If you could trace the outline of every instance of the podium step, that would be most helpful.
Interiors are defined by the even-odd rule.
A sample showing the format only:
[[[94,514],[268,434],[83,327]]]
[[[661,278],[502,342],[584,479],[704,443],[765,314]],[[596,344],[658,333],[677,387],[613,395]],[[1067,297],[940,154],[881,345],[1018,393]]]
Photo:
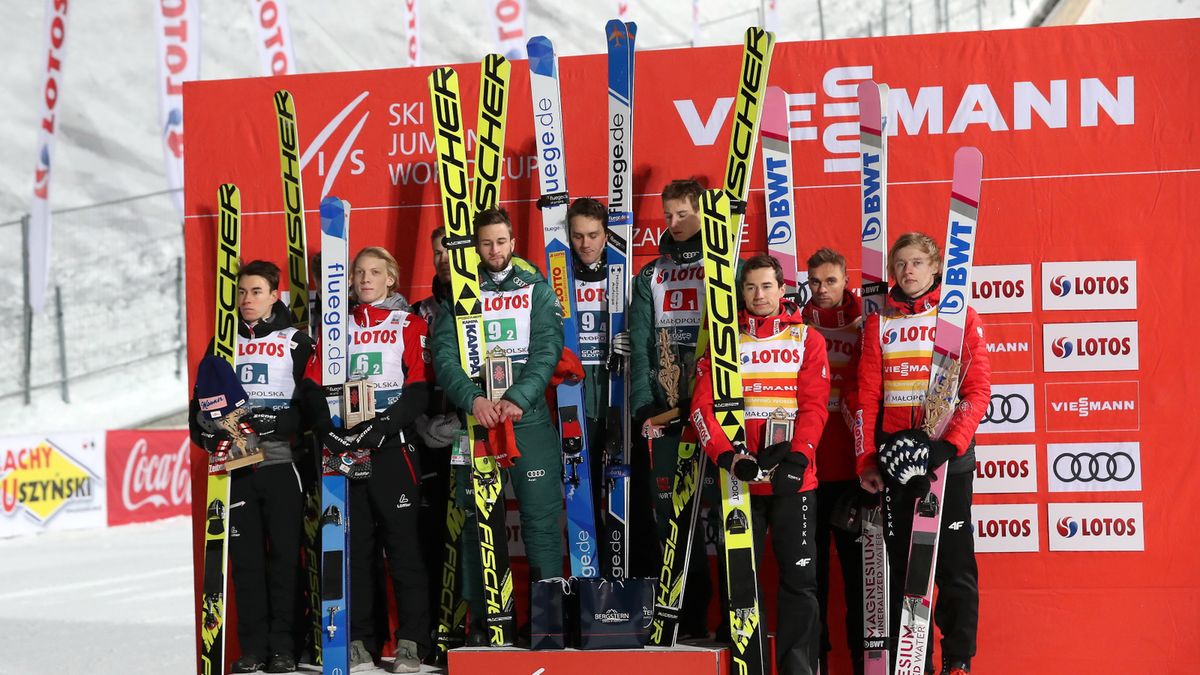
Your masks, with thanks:
[[[634,675],[642,673],[657,675],[729,675],[728,648],[680,644],[671,648],[648,647],[640,650],[579,650],[575,649],[536,651],[512,648],[461,648],[449,650],[449,675],[465,675],[479,673],[491,675],[597,675],[601,674]]]

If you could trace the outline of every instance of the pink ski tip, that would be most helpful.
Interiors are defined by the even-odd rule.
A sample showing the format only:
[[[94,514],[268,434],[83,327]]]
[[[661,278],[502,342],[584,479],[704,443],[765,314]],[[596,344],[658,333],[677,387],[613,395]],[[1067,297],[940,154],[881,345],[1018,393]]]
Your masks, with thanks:
[[[787,94],[781,87],[772,86],[767,89],[764,101],[764,106],[762,114],[762,133],[775,138],[787,139],[789,134],[788,127],[788,107]]]
[[[860,120],[866,120],[872,123],[872,125],[877,125],[882,116],[881,109],[881,104],[878,84],[871,80],[859,83],[857,93],[859,108],[859,116]]]
[[[954,160],[952,194],[969,202],[973,205],[977,205],[979,201],[982,176],[983,156],[976,147],[962,147],[955,152]]]

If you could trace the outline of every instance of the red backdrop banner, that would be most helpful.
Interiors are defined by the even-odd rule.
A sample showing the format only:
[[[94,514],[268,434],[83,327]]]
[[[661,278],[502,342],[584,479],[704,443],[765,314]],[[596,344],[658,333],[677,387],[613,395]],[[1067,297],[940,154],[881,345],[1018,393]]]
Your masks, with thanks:
[[[978,670],[1050,674],[1064,663],[1083,673],[1182,672],[1200,640],[1200,545],[1189,534],[1200,503],[1192,478],[1200,469],[1187,421],[1200,390],[1189,336],[1198,325],[1186,304],[1184,274],[1200,244],[1186,198],[1200,193],[1200,49],[1200,20],[1123,24],[779,44],[768,80],[789,92],[798,256],[827,245],[843,250],[856,268],[859,248],[856,84],[868,78],[891,85],[890,224],[892,236],[917,228],[943,238],[953,153],[959,146],[976,145],[985,157],[975,289],[996,367],[992,405],[981,429],[974,529],[979,550],[982,603]],[[401,285],[414,301],[427,294],[432,273],[428,235],[440,222],[426,78],[429,67],[186,84],[186,219],[189,358],[195,365],[211,334],[217,185],[234,181],[243,191],[243,258],[285,260],[285,230],[272,92],[285,87],[295,95],[303,156],[309,243],[319,242],[318,201],[334,194],[353,204],[351,246],[385,245],[401,260]],[[722,177],[739,62],[738,46],[644,52],[638,55],[635,124],[636,259],[649,261],[664,226],[658,194],[669,179],[696,176],[715,187]],[[570,193],[603,197],[606,191],[606,68],[603,56],[580,56],[560,62]],[[541,265],[541,236],[535,212],[535,151],[527,67],[518,61],[513,67],[503,202],[516,218],[519,250]],[[756,170],[749,199],[745,254],[764,250],[762,178]],[[475,119],[478,66],[459,66],[466,118]],[[203,509],[204,482],[197,479],[193,510]]]

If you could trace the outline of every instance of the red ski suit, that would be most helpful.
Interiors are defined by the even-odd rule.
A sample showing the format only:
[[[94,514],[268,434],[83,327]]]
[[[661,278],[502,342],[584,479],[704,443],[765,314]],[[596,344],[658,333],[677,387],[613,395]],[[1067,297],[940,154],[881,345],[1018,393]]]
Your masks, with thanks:
[[[742,311],[739,316],[746,441],[749,453],[757,454],[765,441],[766,422],[774,408],[782,408],[793,419],[792,452],[803,453],[809,460],[800,492],[811,490],[817,486],[815,449],[821,438],[828,415],[827,406],[830,381],[825,341],[818,331],[805,325],[798,307],[790,301],[784,301],[779,314],[769,317],[757,317]],[[697,365],[691,417],[704,450],[714,461],[722,454],[734,448],[713,413],[713,390],[711,378],[711,354],[707,352]],[[750,483],[751,494],[772,494],[771,483]]]
[[[856,470],[854,440],[851,429],[852,421],[858,409],[857,372],[861,339],[861,301],[852,293],[846,292],[840,305],[827,309],[818,308],[810,301],[801,309],[805,322],[820,332],[825,339],[831,378],[831,386],[828,407],[830,414],[816,452],[819,481],[823,482],[856,480]]]
[[[940,288],[936,288],[914,301],[897,299],[894,291],[888,295],[884,310],[866,319],[858,373],[859,397],[864,433],[863,454],[857,458],[857,470],[860,476],[867,467],[877,467],[877,447],[889,434],[919,426],[925,419],[922,406],[930,372],[934,334]],[[991,371],[981,320],[976,312],[969,307],[964,329],[959,378],[959,402],[942,439],[952,443],[960,457],[966,453],[989,404],[991,387]]]

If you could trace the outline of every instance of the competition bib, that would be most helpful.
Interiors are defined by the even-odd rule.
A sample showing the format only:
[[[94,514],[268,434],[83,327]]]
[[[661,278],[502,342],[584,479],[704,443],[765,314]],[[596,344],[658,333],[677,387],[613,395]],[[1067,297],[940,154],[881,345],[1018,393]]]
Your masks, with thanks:
[[[883,401],[885,407],[909,407],[923,404],[928,389],[932,359],[937,309],[933,308],[923,313],[911,316],[899,315],[887,317],[881,315],[880,332],[883,372]]]
[[[655,332],[666,329],[672,344],[694,346],[698,338],[704,311],[704,269],[702,261],[681,266],[667,258],[661,258],[655,262],[654,275],[651,286],[654,303]]]
[[[576,308],[580,350],[579,356],[583,365],[593,365],[606,363],[608,330],[608,316],[606,299],[607,279],[592,282],[576,281]]]
[[[236,364],[237,375],[249,399],[249,405],[253,408],[279,409],[289,405],[293,396],[295,386],[291,345],[295,329],[290,327],[272,333],[262,338],[248,339],[238,336]]]
[[[406,348],[403,329],[408,323],[410,314],[396,309],[387,319],[374,326],[362,327],[353,320],[349,321],[348,332],[349,356],[348,361],[349,379],[367,379],[375,385],[375,403],[377,411],[383,412],[400,397],[405,381],[403,357]]]
[[[484,326],[487,346],[489,351],[497,346],[501,347],[507,356],[517,363],[522,363],[527,359],[530,339],[531,311],[533,287],[529,286],[513,291],[482,291],[481,295],[484,303]]]
[[[745,419],[769,419],[777,409],[782,409],[789,420],[795,418],[797,407],[796,396],[798,388],[797,381],[798,373],[805,355],[805,331],[809,329],[801,325],[794,325],[774,336],[760,339],[742,332],[740,338],[741,368],[743,384]]]

